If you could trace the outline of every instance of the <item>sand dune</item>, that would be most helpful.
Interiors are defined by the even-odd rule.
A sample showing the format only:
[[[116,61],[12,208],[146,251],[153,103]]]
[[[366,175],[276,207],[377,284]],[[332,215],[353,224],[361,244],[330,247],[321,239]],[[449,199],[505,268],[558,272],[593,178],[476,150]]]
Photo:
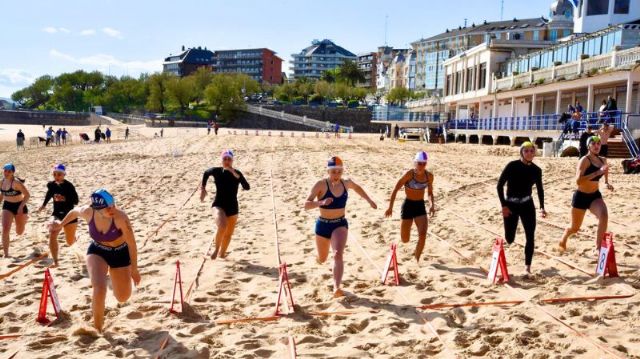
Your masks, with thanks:
[[[35,210],[43,199],[51,165],[62,160],[69,166],[68,179],[74,183],[84,203],[97,187],[107,187],[131,218],[138,243],[142,281],[129,302],[120,304],[108,293],[105,335],[97,335],[90,327],[91,289],[83,258],[89,241],[86,224],[80,223],[78,244],[60,247],[61,267],[52,270],[66,315],[48,328],[35,323],[43,272],[52,260],[42,260],[0,281],[0,335],[22,335],[18,338],[0,340],[0,356],[20,358],[111,358],[116,357],[221,358],[285,357],[287,336],[296,339],[299,358],[418,358],[422,357],[565,358],[639,357],[640,301],[637,296],[606,301],[541,304],[541,298],[634,294],[640,286],[640,240],[638,176],[624,176],[619,165],[614,165],[611,180],[617,191],[604,193],[609,210],[621,278],[597,280],[588,275],[596,268],[592,252],[596,220],[588,214],[581,233],[569,241],[571,251],[560,258],[578,269],[560,263],[553,250],[568,219],[576,159],[540,158],[535,161],[544,169],[548,219],[538,224],[533,278],[523,278],[523,248],[512,245],[506,253],[512,277],[510,286],[488,284],[481,267],[488,268],[493,240],[503,230],[495,189],[496,179],[504,165],[518,154],[516,148],[455,144],[443,145],[379,142],[376,135],[357,135],[352,139],[276,136],[234,135],[222,128],[220,136],[207,135],[204,129],[165,129],[165,138],[153,140],[154,129],[132,126],[132,140],[122,142],[124,127],[112,127],[115,141],[109,145],[79,145],[14,152],[14,127],[2,125],[0,162],[14,161],[32,194],[30,208]],[[350,239],[345,254],[345,289],[349,295],[337,301],[331,298],[331,263],[316,264],[313,228],[316,212],[301,209],[311,185],[324,174],[324,163],[331,153],[341,156],[347,165],[347,174],[369,192],[381,209],[373,210],[353,193],[349,202]],[[400,287],[380,285],[380,271],[392,241],[399,240],[399,217],[403,194],[397,199],[392,219],[383,216],[392,187],[421,147],[430,153],[429,169],[435,173],[436,217],[431,220],[424,260],[416,264],[411,255],[415,241],[399,245]],[[206,254],[215,232],[210,197],[202,204],[193,193],[205,169],[218,164],[218,154],[222,148],[234,148],[237,168],[241,169],[253,188],[240,194],[240,217],[227,259],[211,261]],[[297,311],[277,321],[215,325],[216,320],[273,315],[278,275],[272,195],[272,185],[282,258],[287,264]],[[32,213],[25,235],[12,238],[11,249],[13,259],[0,258],[1,274],[48,250],[45,224],[48,215]],[[177,259],[181,262],[185,294],[190,286],[189,302],[181,316],[168,313]],[[502,301],[523,300],[523,304],[428,310],[416,309],[427,304]],[[42,129],[22,126],[29,137]],[[336,310],[340,315],[311,315]],[[73,134],[93,129],[71,128]],[[525,244],[520,230],[516,242]],[[580,331],[582,337],[561,323]]]

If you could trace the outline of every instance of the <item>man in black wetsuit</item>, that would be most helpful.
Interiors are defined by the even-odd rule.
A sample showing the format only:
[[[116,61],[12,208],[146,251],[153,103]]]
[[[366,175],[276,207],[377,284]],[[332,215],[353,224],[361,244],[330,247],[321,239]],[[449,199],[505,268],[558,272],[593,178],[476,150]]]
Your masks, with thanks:
[[[57,220],[61,221],[79,202],[79,198],[74,185],[65,179],[66,169],[63,164],[59,164],[54,167],[53,172],[54,180],[47,183],[47,192],[43,203],[38,212],[44,210],[49,201],[53,198],[53,207],[52,220]],[[49,243],[50,251],[54,261],[54,265],[58,267],[58,237],[60,230],[56,231],[50,230]],[[68,224],[63,228],[66,241],[69,246],[73,244],[76,240],[75,235],[77,227],[77,219]]]
[[[216,188],[216,194],[212,206],[215,210],[217,215],[217,230],[215,238],[216,247],[211,257],[214,260],[218,255],[222,258],[226,257],[229,244],[237,222],[239,210],[237,195],[239,185],[242,185],[243,190],[249,190],[250,186],[243,175],[239,170],[232,168],[234,153],[230,150],[226,150],[221,153],[222,167],[214,167],[205,171],[202,179],[200,198],[202,202],[207,195],[206,186],[209,177],[213,176]]]
[[[508,163],[498,180],[497,191],[502,207],[502,212],[504,219],[505,239],[509,244],[514,243],[518,220],[521,219],[525,232],[526,239],[525,250],[525,269],[527,274],[531,274],[531,266],[534,250],[534,244],[536,221],[535,208],[532,196],[532,186],[536,184],[542,218],[547,217],[544,208],[544,194],[542,182],[542,170],[532,162],[535,156],[536,149],[532,142],[524,142],[520,149],[520,159]],[[507,195],[505,198],[504,189],[504,184],[507,184]]]

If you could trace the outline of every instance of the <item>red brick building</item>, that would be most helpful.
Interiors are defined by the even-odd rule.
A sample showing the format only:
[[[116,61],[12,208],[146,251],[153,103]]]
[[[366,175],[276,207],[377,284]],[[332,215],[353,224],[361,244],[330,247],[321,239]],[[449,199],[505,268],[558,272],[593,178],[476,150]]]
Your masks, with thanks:
[[[272,84],[282,84],[282,59],[278,57],[274,51],[266,48],[258,48],[256,49],[222,50],[216,51],[214,55],[214,72],[223,73],[243,73],[253,78],[260,83],[265,82]]]

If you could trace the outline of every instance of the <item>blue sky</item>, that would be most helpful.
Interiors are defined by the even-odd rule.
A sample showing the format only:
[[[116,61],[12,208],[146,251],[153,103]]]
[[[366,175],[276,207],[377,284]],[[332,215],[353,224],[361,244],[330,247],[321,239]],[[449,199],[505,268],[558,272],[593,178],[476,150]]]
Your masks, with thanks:
[[[388,14],[388,45],[398,47],[409,47],[410,42],[442,32],[446,29],[463,25],[466,17],[469,24],[500,19],[500,0],[401,0],[393,1],[371,0],[328,0],[318,1],[296,0],[246,1],[238,0],[152,0],[55,0],[3,1],[0,26],[0,97],[9,97],[11,93],[31,83],[35,77],[45,74],[55,75],[79,69],[98,70],[120,76],[126,74],[136,76],[140,73],[160,71],[162,59],[170,53],[177,53],[181,46],[205,46],[210,49],[226,49],[256,47],[268,47],[277,52],[284,60],[289,61],[292,53],[298,52],[314,39],[328,38],[351,51],[357,53],[374,50],[385,41],[384,22]],[[551,0],[504,0],[504,19],[547,16]],[[289,73],[288,62],[283,69]]]

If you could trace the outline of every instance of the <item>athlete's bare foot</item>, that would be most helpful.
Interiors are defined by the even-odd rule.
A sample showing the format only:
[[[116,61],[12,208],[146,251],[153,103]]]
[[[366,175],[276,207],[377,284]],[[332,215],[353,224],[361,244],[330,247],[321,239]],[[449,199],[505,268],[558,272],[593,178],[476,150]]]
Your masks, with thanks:
[[[526,265],[525,268],[525,270],[526,274],[530,275],[532,274],[531,270],[531,266],[530,265]]]
[[[219,256],[221,259],[225,259],[228,255],[228,253],[224,252],[226,253],[220,253]]]
[[[343,291],[341,290],[343,289],[336,289],[334,292],[333,297],[336,298],[344,297],[345,295]]]
[[[417,251],[414,251],[413,254],[414,258],[415,258],[417,263],[419,263],[420,259],[420,254],[417,253]]]
[[[566,242],[559,242],[558,247],[558,249],[557,247],[559,253],[562,254],[567,250]]]
[[[218,254],[218,249],[216,248],[211,256],[211,259],[214,260],[217,258]]]

